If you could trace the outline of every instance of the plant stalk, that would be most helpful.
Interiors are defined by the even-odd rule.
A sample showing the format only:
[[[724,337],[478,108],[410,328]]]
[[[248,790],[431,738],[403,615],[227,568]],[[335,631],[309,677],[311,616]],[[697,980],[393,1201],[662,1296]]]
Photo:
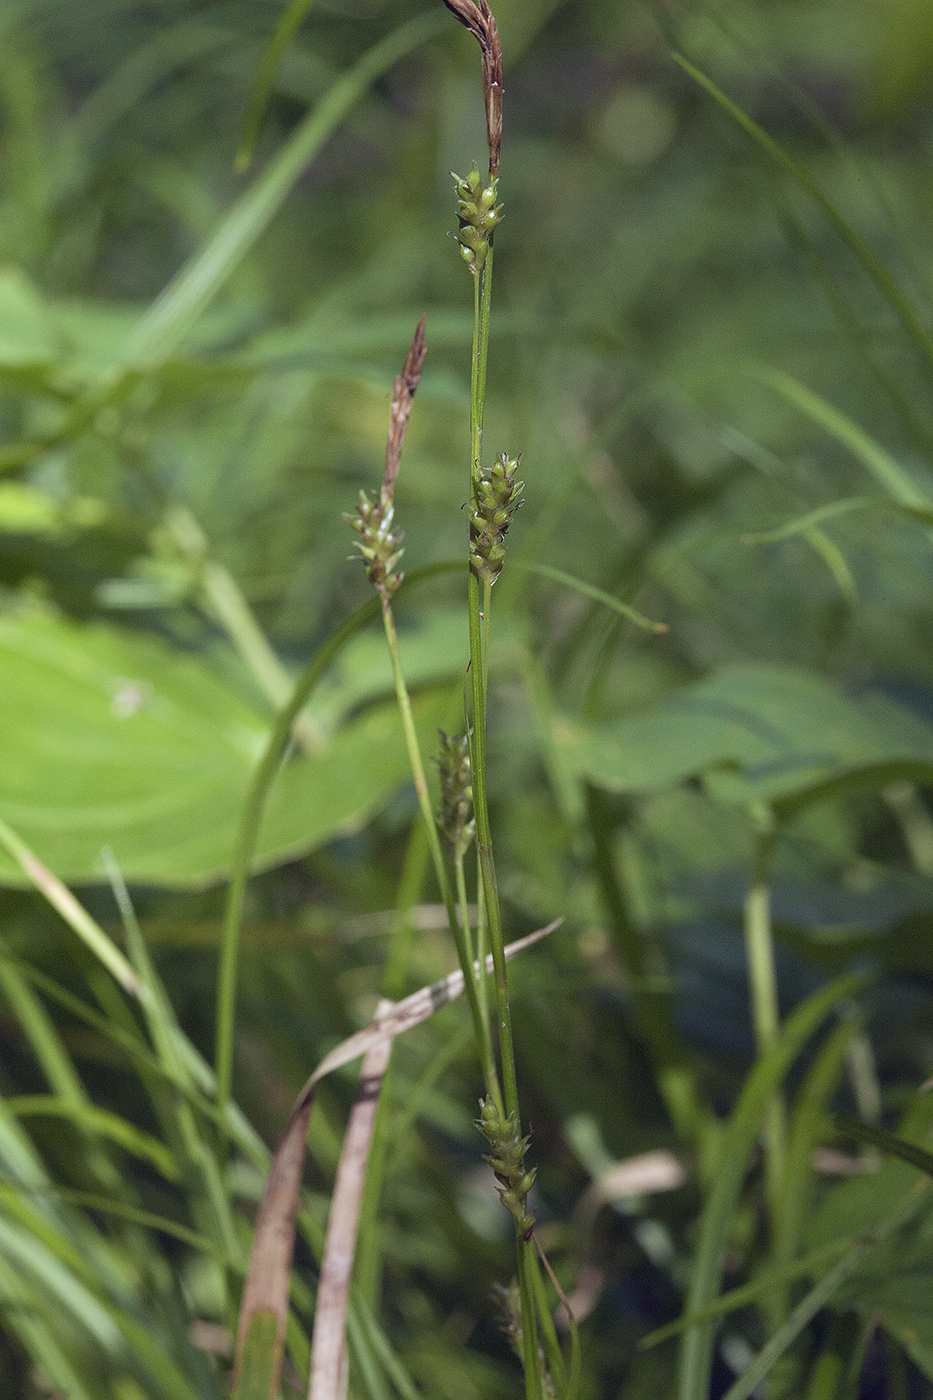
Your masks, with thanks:
[[[778,1038],[780,1024],[770,899],[770,880],[775,834],[769,813],[756,820],[751,876],[744,909],[744,929],[754,1031],[759,1056],[764,1056],[775,1044]],[[764,1119],[765,1190],[772,1227],[780,1218],[787,1159],[787,1119],[783,1096],[775,1093]]]

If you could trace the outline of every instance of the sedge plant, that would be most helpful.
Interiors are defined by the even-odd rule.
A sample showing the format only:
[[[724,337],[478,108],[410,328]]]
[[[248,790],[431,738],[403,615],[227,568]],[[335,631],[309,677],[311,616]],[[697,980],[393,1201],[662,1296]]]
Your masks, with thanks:
[[[573,1394],[579,1364],[576,1331],[571,1316],[572,1360],[569,1376],[552,1318],[541,1262],[548,1268],[534,1236],[534,1212],[527,1203],[536,1173],[525,1161],[529,1140],[522,1130],[502,919],[495,869],[487,787],[487,709],[492,590],[505,560],[507,531],[522,501],[519,460],[502,451],[489,466],[483,464],[483,427],[492,285],[493,237],[503,209],[497,202],[502,125],[502,54],[496,22],[486,0],[444,0],[480,44],[489,154],[488,175],[484,180],[475,163],[466,178],[454,175],[459,224],[456,243],[473,285],[474,317],[471,365],[468,588],[469,650],[466,733],[452,737],[442,733],[439,761],[442,806],[435,821],[401,663],[391,601],[403,578],[399,568],[402,534],[395,525],[394,491],[409,413],[426,354],[424,317],[419,323],[405,365],[395,385],[383,483],[378,495],[361,492],[356,515],[344,517],[356,532],[367,575],[378,595],[419,806],[425,823],[433,866],[463,971],[485,1086],[478,1125],[489,1145],[487,1161],[495,1174],[500,1199],[513,1218],[517,1255],[517,1288],[506,1293],[510,1332],[524,1369],[526,1400],[542,1400],[545,1393]],[[474,839],[477,853],[477,929],[471,929],[464,858]],[[446,835],[456,874],[453,888],[440,844],[438,825]],[[486,947],[493,967],[491,996],[486,984]],[[492,1034],[490,1011],[494,1011],[496,1035]]]

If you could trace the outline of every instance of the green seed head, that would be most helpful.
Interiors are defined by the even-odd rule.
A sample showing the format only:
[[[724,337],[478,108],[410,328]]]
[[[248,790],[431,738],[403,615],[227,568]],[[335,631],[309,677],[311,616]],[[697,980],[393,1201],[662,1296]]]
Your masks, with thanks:
[[[474,839],[475,824],[471,817],[473,796],[469,747],[469,740],[466,735],[450,736],[439,730],[440,747],[438,761],[441,794],[437,818],[440,827],[453,847],[458,859],[462,857]]]
[[[343,514],[343,518],[361,537],[355,544],[364,560],[366,576],[387,603],[401,583],[404,575],[396,569],[403,552],[400,546],[405,532],[393,530],[394,506],[378,496],[361,491],[356,515]]]
[[[514,514],[522,503],[521,492],[525,484],[515,478],[521,458],[511,459],[503,452],[491,468],[477,468],[473,473],[470,508],[470,555],[471,565],[481,583],[493,584],[498,576],[505,556],[505,537]]]
[[[489,250],[492,233],[502,216],[502,206],[496,206],[497,178],[485,185],[474,163],[468,178],[463,179],[452,172],[458,201],[459,230],[456,236],[462,257],[473,276],[478,275],[485,263]]]
[[[520,1126],[514,1113],[504,1117],[489,1097],[481,1105],[481,1115],[478,1125],[493,1150],[485,1159],[492,1169],[498,1183],[498,1191],[503,1204],[513,1216],[525,1238],[529,1238],[534,1225],[534,1212],[527,1209],[527,1197],[534,1183],[535,1170],[525,1170],[524,1159],[529,1139],[522,1136]]]

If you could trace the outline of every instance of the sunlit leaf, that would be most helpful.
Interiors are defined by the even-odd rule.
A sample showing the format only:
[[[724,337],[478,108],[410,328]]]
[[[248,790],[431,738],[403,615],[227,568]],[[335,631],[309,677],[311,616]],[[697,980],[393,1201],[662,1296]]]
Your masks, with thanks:
[[[221,878],[229,865],[240,805],[268,735],[270,720],[245,702],[202,659],[155,639],[104,626],[83,627],[51,616],[33,615],[0,619],[0,656],[5,682],[0,694],[0,814],[44,863],[68,883],[103,879],[101,849],[109,846],[126,880],[182,886]],[[407,780],[407,759],[394,704],[372,706],[341,727],[316,754],[293,758],[279,773],[259,837],[256,865],[262,868],[360,827],[391,791]],[[427,736],[446,718],[442,703],[427,696],[417,710]],[[17,885],[25,880],[21,868],[4,854],[0,878]]]

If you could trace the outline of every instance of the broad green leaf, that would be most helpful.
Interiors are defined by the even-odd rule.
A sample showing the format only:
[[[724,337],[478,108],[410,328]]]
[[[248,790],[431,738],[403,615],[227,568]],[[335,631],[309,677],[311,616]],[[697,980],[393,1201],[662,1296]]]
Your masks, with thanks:
[[[127,881],[190,887],[221,878],[228,869],[240,806],[271,730],[269,718],[254,710],[201,659],[158,640],[107,626],[84,626],[38,614],[0,619],[0,815],[51,870],[70,883],[103,879],[102,848],[108,846]],[[264,868],[359,827],[409,773],[400,726],[392,703],[370,707],[335,732],[316,754],[293,758],[278,775],[260,832],[255,867]],[[425,696],[416,710],[429,747],[444,716],[440,700]],[[0,881],[24,884],[22,870],[4,852],[0,857]],[[442,668],[429,665],[434,680]]]
[[[62,346],[56,322],[36,289],[18,268],[0,268],[0,368],[24,368],[48,365],[54,362],[61,352]]]
[[[760,801],[789,803],[850,779],[887,783],[895,774],[927,784],[933,781],[933,730],[915,715],[880,694],[847,697],[818,676],[791,667],[764,664],[731,666],[660,701],[650,709],[600,727],[568,724],[559,733],[580,776],[610,791],[650,792],[698,775],[710,775],[716,794],[741,803]]]

